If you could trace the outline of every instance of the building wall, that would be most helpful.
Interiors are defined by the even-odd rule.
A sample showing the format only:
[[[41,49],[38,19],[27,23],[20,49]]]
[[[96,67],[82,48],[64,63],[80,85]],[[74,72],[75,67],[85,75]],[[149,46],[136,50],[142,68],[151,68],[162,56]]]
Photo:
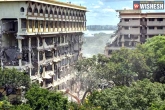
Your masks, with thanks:
[[[27,7],[26,9],[27,5],[26,2],[0,2],[0,19],[5,18],[25,18],[26,16],[25,15],[27,14],[25,14],[27,10],[26,11]],[[20,11],[21,7],[25,7],[24,10],[25,8],[25,12],[23,15]]]
[[[86,30],[86,10],[82,7],[77,8],[71,7],[68,3],[68,6],[64,6],[31,2],[2,2],[2,5],[0,2],[0,8],[8,7],[6,12],[0,10],[0,18],[3,24],[1,25],[2,29],[2,43],[4,47],[7,47],[12,50],[17,49],[13,54],[14,58],[12,61],[4,57],[4,66],[8,68],[16,68],[22,71],[28,72],[30,76],[32,81],[36,81],[40,83],[44,87],[48,88],[54,86],[52,87],[58,86],[59,89],[65,89],[66,82],[70,80],[74,77],[73,71],[72,71],[75,63],[81,56],[82,37],[83,33],[82,32]],[[9,54],[8,58],[13,58],[11,54]],[[13,48],[16,44],[18,46]]]
[[[134,10],[130,10],[126,11],[127,10],[125,10],[119,11],[120,15],[119,14],[120,18],[121,18],[119,23],[118,24],[118,29],[115,34],[117,40],[113,41],[113,43],[107,45],[105,49],[105,55],[108,56],[109,56],[109,54],[108,52],[112,50],[117,50],[121,48],[121,47],[125,47],[131,49],[133,49],[137,44],[141,43],[141,44],[145,42],[147,38],[150,38],[156,35],[165,35],[165,13],[148,13],[134,12]],[[113,45],[116,44],[118,45]]]

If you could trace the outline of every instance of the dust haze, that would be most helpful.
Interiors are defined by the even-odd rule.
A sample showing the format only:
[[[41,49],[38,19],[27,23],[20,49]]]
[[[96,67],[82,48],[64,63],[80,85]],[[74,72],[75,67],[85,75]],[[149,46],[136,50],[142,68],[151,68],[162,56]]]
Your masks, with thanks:
[[[106,43],[110,41],[110,38],[112,34],[100,33],[98,34],[94,34],[93,37],[91,35],[90,37],[86,35],[84,35],[84,43],[82,47],[83,56],[88,58],[93,56],[94,55],[100,54],[104,54],[104,50],[106,45]]]

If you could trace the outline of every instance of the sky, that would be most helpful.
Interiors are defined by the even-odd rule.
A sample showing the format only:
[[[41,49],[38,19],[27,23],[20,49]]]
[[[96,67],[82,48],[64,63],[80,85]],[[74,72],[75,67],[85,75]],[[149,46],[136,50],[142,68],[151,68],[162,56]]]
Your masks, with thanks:
[[[90,11],[86,13],[87,23],[87,25],[117,25],[117,24],[119,21],[118,13],[114,10],[127,9],[133,9],[133,0],[60,0],[58,1],[67,2],[71,2],[73,4],[79,5],[87,7],[87,10]],[[157,10],[144,10],[141,12],[156,12]],[[160,12],[165,12],[165,10],[158,10],[159,13]],[[141,0],[144,1],[155,1],[153,0]],[[162,1],[160,0],[154,0],[157,1]]]

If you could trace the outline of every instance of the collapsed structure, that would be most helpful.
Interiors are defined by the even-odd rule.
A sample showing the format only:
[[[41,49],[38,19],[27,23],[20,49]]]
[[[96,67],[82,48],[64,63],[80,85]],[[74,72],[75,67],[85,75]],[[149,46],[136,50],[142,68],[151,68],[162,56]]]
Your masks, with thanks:
[[[29,73],[30,77],[32,81],[38,81],[43,87],[47,88],[56,86],[60,89],[64,89],[72,78],[74,74],[71,74],[71,70],[76,61],[82,56],[81,50],[81,46],[83,42],[82,37],[83,33],[86,29],[86,7],[70,4],[72,3],[65,3],[53,0],[0,0],[0,37],[1,43],[0,41],[1,53],[0,52],[1,59],[1,67],[11,68],[15,68],[21,71],[25,71],[25,72]]]
[[[106,47],[105,48],[105,55],[109,57],[113,51],[121,49],[121,47],[125,47],[130,49],[134,49],[137,44],[139,43],[143,44],[146,40],[148,38],[150,38],[156,35],[165,35],[165,13],[157,12],[142,13],[141,10],[117,10],[117,12],[119,12],[120,21],[118,24],[118,28],[114,35],[112,37],[111,42],[107,43]]]

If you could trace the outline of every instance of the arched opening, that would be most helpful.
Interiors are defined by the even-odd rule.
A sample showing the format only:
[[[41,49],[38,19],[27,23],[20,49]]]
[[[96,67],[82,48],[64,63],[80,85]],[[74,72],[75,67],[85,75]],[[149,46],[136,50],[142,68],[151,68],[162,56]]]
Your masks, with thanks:
[[[61,11],[59,11],[59,15],[61,15]]]
[[[62,13],[63,17],[65,14],[64,10]]]
[[[43,9],[40,9],[40,14],[43,14]]]
[[[54,11],[50,10],[50,14],[53,14],[53,12]]]
[[[54,14],[57,15],[57,10],[56,11],[55,9]]]
[[[36,7],[34,10],[34,13],[38,13],[38,9]]]
[[[24,12],[24,7],[21,7],[20,10],[20,12]]]
[[[46,8],[45,13],[46,14],[48,14],[48,10]]]
[[[28,12],[32,12],[32,8],[30,6],[28,9]]]

